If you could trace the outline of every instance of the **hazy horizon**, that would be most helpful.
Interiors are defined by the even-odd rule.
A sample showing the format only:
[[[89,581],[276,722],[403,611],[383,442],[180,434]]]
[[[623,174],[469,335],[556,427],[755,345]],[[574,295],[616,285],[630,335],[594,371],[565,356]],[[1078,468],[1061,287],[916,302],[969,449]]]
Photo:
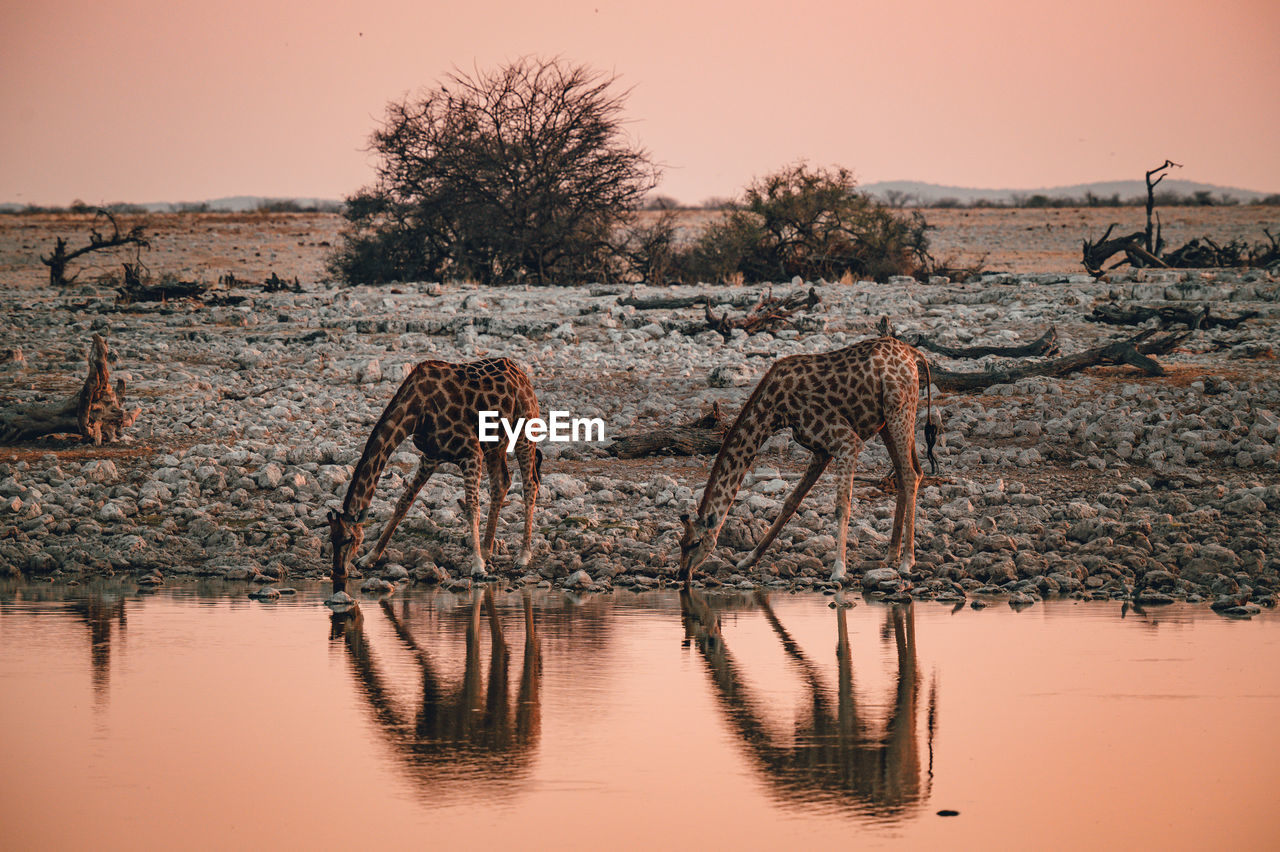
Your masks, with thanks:
[[[745,1],[727,10],[704,2],[655,1],[643,7],[573,0],[552,10],[509,2],[441,11],[401,0],[315,4],[303,11],[277,0],[233,0],[220,8],[174,6],[146,0],[106,5],[70,0],[45,7],[6,7],[0,14],[0,109],[8,117],[0,173],[0,201],[23,204],[184,201],[236,196],[342,198],[372,180],[372,161],[364,148],[388,101],[433,85],[451,71],[490,68],[521,55],[555,56],[617,74],[627,99],[628,131],[664,168],[658,192],[689,204],[738,193],[751,179],[798,160],[849,167],[862,184],[904,180],[972,188],[1035,189],[1138,178],[1167,157],[1183,164],[1178,179],[1269,193],[1280,191],[1280,159],[1274,156],[1280,109],[1269,88],[1280,75],[1280,55],[1273,48],[1280,7],[1252,0],[1213,3],[1086,0],[1069,8],[1030,8],[1013,0],[981,0],[960,8],[908,1],[889,8],[863,3],[802,3],[783,13],[772,4]]]
[[[934,190],[914,200],[934,201],[956,195],[952,200],[967,202],[978,198],[1012,200],[1017,196],[1046,193],[1053,197],[1082,197],[1087,190],[1103,197],[1118,193],[1124,202],[1136,200],[1145,193],[1143,180],[1139,178],[1047,187],[964,187],[907,180],[888,180],[859,185],[860,190],[876,194],[895,189],[908,192],[909,196],[922,190]],[[215,205],[234,202],[294,202],[304,205],[324,205],[344,202],[344,197],[327,197],[314,195],[290,196],[269,196],[256,193],[238,193],[207,198],[161,199],[93,199],[77,198],[65,203],[16,202],[0,198],[0,208],[13,209],[30,204],[35,207],[70,207],[75,202],[81,202],[88,207],[111,207],[117,205],[132,205],[145,207],[211,204]],[[1234,187],[1170,178],[1160,182],[1158,191],[1189,195],[1195,190],[1206,189],[1221,195],[1231,196],[1236,202],[1246,203],[1271,193],[1246,187]],[[707,199],[688,200],[676,198],[680,207],[697,208]],[[669,196],[659,190],[649,194],[650,199]]]

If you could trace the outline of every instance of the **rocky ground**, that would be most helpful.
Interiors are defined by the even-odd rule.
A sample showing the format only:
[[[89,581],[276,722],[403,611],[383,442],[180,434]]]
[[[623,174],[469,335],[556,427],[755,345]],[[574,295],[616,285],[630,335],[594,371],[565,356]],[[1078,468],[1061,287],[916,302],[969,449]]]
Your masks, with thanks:
[[[944,422],[937,476],[927,477],[918,502],[916,571],[904,577],[874,569],[890,534],[894,498],[871,483],[889,471],[884,445],[873,441],[862,456],[850,537],[851,578],[870,596],[926,598],[978,606],[995,594],[1021,606],[1048,595],[1131,599],[1140,606],[1186,598],[1243,615],[1272,604],[1280,579],[1280,374],[1273,351],[1280,319],[1280,282],[1266,272],[1121,272],[1099,281],[1072,272],[992,275],[977,283],[816,285],[823,304],[801,330],[732,338],[696,329],[700,309],[641,311],[618,304],[624,287],[482,291],[460,283],[341,289],[318,280],[312,250],[301,294],[237,291],[249,301],[226,308],[180,303],[115,306],[109,292],[91,287],[55,292],[28,283],[0,288],[0,354],[20,347],[25,359],[0,363],[0,405],[71,394],[83,379],[85,350],[93,332],[105,333],[118,359],[113,372],[128,379],[128,402],[144,408],[126,443],[98,448],[59,438],[0,449],[0,572],[61,580],[124,572],[147,584],[210,575],[267,585],[328,574],[326,509],[339,505],[365,439],[402,376],[418,360],[507,355],[525,364],[545,409],[605,419],[608,437],[686,421],[717,400],[726,411],[737,410],[768,365],[780,355],[831,350],[871,335],[879,317],[888,316],[901,336],[922,332],[953,344],[1027,342],[1054,324],[1067,354],[1131,332],[1083,321],[1101,301],[1212,304],[1216,314],[1259,313],[1238,328],[1200,331],[1162,361],[1167,375],[1151,378],[1130,367],[1100,367],[1058,379],[1031,379],[969,395],[933,393]],[[542,444],[546,458],[531,570],[513,568],[521,514],[518,479],[503,513],[493,570],[505,583],[641,589],[669,582],[675,567],[678,516],[700,495],[711,457],[616,460],[597,445]],[[833,483],[823,479],[755,571],[740,574],[731,565],[755,544],[808,459],[783,433],[769,443],[749,476],[701,583],[720,586],[825,589],[833,555]],[[366,573],[370,589],[400,582],[468,583],[458,477],[447,468],[432,479],[390,545],[387,563]],[[369,538],[375,536],[417,463],[415,451],[405,443],[379,487]],[[991,361],[936,359],[949,370],[983,370]],[[638,295],[691,295],[695,288],[639,289]],[[285,228],[289,238],[308,250],[322,240]],[[284,261],[270,271],[295,275]]]

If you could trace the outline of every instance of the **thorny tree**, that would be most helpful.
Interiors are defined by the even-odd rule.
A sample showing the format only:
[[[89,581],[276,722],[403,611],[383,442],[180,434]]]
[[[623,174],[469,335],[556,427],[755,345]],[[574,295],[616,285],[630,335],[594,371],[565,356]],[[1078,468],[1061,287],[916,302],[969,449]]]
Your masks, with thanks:
[[[468,277],[484,283],[572,283],[601,274],[610,261],[610,231],[638,206],[657,181],[657,171],[645,151],[633,145],[624,134],[622,111],[625,95],[614,90],[615,77],[558,60],[524,58],[489,73],[451,74],[435,90],[388,105],[386,121],[370,138],[379,159],[376,182],[348,199],[346,240],[331,260],[331,271],[349,282],[375,282]]]

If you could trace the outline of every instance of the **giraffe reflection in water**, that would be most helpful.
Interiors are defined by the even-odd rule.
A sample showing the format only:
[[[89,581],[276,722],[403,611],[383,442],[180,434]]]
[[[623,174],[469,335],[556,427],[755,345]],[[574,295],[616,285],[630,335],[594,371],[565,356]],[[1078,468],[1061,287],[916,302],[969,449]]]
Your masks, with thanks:
[[[822,668],[809,658],[784,627],[763,592],[755,594],[755,600],[805,684],[809,709],[797,719],[791,733],[783,736],[767,702],[753,693],[748,676],[749,667],[733,657],[720,630],[720,614],[699,594],[685,589],[680,595],[686,643],[694,643],[706,663],[721,710],[772,789],[784,797],[854,809],[878,817],[895,818],[926,802],[931,792],[933,735],[936,721],[936,683],[930,686],[927,702],[921,701],[912,608],[894,606],[886,609],[883,637],[891,637],[897,652],[892,704],[885,718],[876,719],[856,696],[845,607],[836,608],[837,680],[834,701],[820,674]],[[922,760],[918,732],[921,713],[927,714],[927,763]]]
[[[89,629],[91,671],[95,708],[102,709],[108,704],[113,633],[113,625],[122,640],[127,624],[125,601],[121,596],[92,594],[83,598],[75,599],[69,602],[69,608]]]
[[[398,684],[391,680],[367,636],[364,616],[358,606],[347,612],[332,614],[330,639],[342,639],[377,726],[418,783],[420,792],[438,796],[440,774],[445,771],[454,782],[461,776],[475,774],[487,783],[514,788],[528,767],[538,741],[541,723],[541,649],[530,596],[523,596],[524,636],[522,670],[513,708],[509,684],[510,648],[502,630],[491,587],[473,592],[470,605],[453,613],[465,619],[464,667],[460,682],[448,682],[443,659],[434,660],[415,636],[410,623],[409,601],[404,599],[399,615],[390,600],[380,601],[380,609],[421,674],[421,699],[411,712],[400,705]],[[490,636],[487,680],[484,676],[482,658],[483,613],[487,618]]]

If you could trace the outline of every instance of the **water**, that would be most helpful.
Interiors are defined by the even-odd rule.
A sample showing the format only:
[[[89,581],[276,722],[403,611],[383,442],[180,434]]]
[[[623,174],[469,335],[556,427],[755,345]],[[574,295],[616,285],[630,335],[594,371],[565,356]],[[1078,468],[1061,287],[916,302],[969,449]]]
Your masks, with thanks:
[[[142,597],[124,588],[0,587],[0,844],[6,849],[52,848],[421,846],[444,842],[451,848],[787,848],[816,845],[1078,848],[1084,846],[1273,848],[1280,773],[1280,619],[1230,621],[1201,608],[1170,606],[1134,613],[1111,603],[1048,602],[1017,613],[1002,603],[980,611],[929,604],[831,609],[829,596],[648,594],[577,598],[558,593],[471,595],[416,591],[331,617],[320,585],[266,604],[245,599],[243,587],[182,587]]]

